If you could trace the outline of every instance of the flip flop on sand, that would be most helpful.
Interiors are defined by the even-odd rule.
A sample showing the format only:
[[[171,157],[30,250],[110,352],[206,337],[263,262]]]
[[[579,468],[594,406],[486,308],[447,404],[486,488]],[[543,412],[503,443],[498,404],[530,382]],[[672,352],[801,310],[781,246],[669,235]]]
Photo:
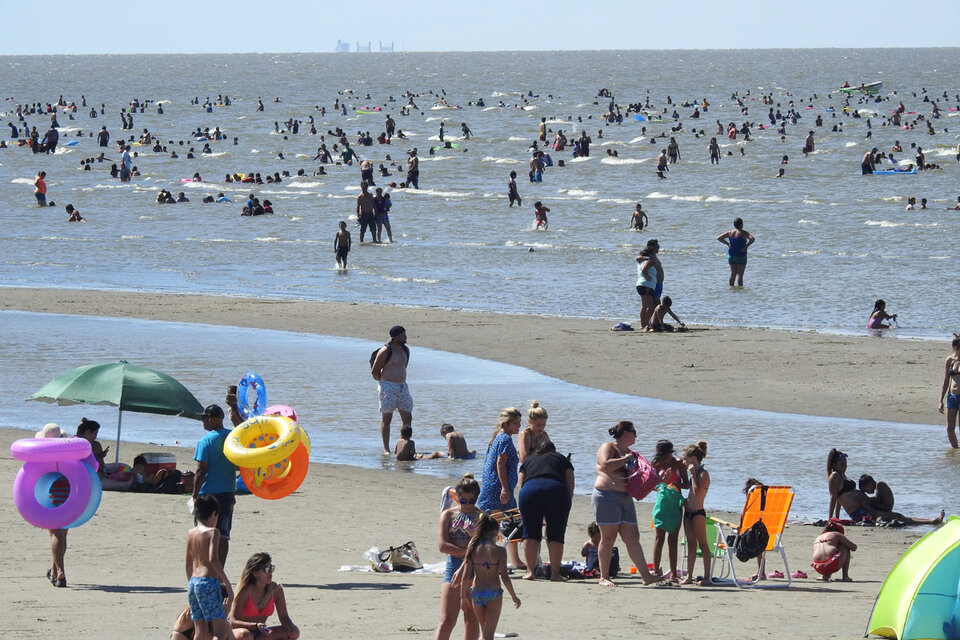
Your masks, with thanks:
[[[809,578],[807,574],[801,570],[797,570],[791,574],[791,577],[797,579],[804,579]]]
[[[785,577],[783,573],[778,570],[774,570],[776,571],[771,572],[768,574],[768,578],[783,578]]]

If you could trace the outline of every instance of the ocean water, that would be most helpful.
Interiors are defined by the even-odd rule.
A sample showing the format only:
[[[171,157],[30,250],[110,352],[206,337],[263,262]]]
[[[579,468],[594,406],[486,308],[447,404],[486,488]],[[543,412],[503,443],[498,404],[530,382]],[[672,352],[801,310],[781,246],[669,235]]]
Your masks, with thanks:
[[[117,410],[106,406],[59,406],[24,400],[54,376],[81,364],[122,359],[170,373],[188,387],[203,404],[222,401],[225,388],[251,369],[264,377],[269,402],[293,406],[312,441],[312,460],[441,476],[453,481],[468,471],[480,476],[483,455],[501,409],[512,404],[525,411],[534,397],[551,413],[546,428],[561,453],[572,453],[578,495],[590,492],[595,475],[595,454],[609,427],[624,418],[635,422],[639,435],[635,450],[650,458],[658,439],[670,438],[678,449],[702,438],[709,442],[706,464],[713,477],[707,503],[711,509],[737,511],[743,506],[742,484],[748,477],[796,487],[794,518],[823,518],[829,502],[825,478],[825,453],[835,445],[849,454],[851,478],[867,472],[891,484],[900,512],[917,517],[933,517],[941,507],[955,514],[960,504],[955,492],[943,490],[960,482],[960,454],[941,448],[942,427],[782,414],[663,401],[590,389],[550,378],[528,369],[412,345],[410,384],[415,399],[414,436],[419,451],[446,450],[438,426],[447,421],[458,427],[481,456],[473,461],[436,460],[401,464],[381,455],[376,383],[370,378],[366,360],[376,344],[370,341],[274,331],[202,325],[0,311],[5,340],[0,341],[0,372],[6,400],[0,404],[0,426],[33,430],[52,420],[72,434],[83,416],[101,422],[100,441],[115,448]],[[193,447],[204,432],[199,421],[126,412],[123,419],[123,440]],[[129,463],[134,455],[151,447],[123,444],[119,458]],[[917,443],[938,442],[932,449]]]
[[[24,57],[0,57],[6,102],[0,103],[0,137],[17,103],[73,101],[105,106],[105,115],[92,120],[82,107],[74,120],[61,113],[61,150],[51,157],[16,148],[0,149],[0,285],[114,289],[367,302],[635,321],[639,313],[634,257],[649,237],[659,238],[667,293],[680,317],[689,322],[861,334],[876,297],[901,317],[897,336],[942,338],[957,328],[958,299],[948,294],[957,278],[951,264],[960,214],[945,209],[957,200],[958,49],[556,52]],[[404,160],[407,148],[420,149],[422,190],[392,189],[394,245],[355,244],[347,274],[335,271],[332,243],[338,220],[353,218],[359,166],[327,166],[328,176],[313,176],[320,135],[340,125],[354,142],[357,131],[381,132],[388,111],[410,140],[357,149],[378,164]],[[88,134],[106,125],[115,139],[121,136],[119,110],[134,98],[163,102],[163,116],[152,106],[135,115],[134,135],[148,129],[181,155],[176,159],[135,146],[141,176],[124,185],[107,174],[115,153],[86,173],[79,162],[102,151]],[[594,139],[589,158],[573,160],[569,151],[551,154],[568,165],[547,170],[542,183],[526,182],[527,150],[543,117],[552,131],[587,131]],[[755,130],[751,143],[718,136],[725,158],[710,166],[706,147],[719,121],[767,123],[766,93],[784,115],[792,105],[802,117],[782,142],[775,129]],[[920,145],[942,169],[909,176],[859,176],[859,159],[872,145],[888,152],[896,139],[904,146],[903,159],[912,160],[911,144]],[[714,239],[739,215],[756,238],[743,290],[729,290],[725,248]],[[604,126],[598,119],[608,100],[596,97],[601,86],[612,90],[619,105],[645,101],[668,110],[665,121]],[[846,80],[854,84],[883,80],[881,101],[852,99],[861,119],[842,112],[843,97],[828,94]],[[924,96],[938,100],[943,114],[929,136],[924,121],[907,130],[880,125],[902,98],[910,120],[932,115]],[[685,131],[675,134],[683,158],[662,181],[654,173],[655,157],[672,131],[674,108]],[[225,173],[298,171],[308,175],[258,187],[223,183]],[[186,159],[196,128],[219,126],[228,139],[210,143],[214,154]],[[274,202],[276,216],[239,218],[242,199],[251,192]],[[454,140],[466,121],[476,137],[430,157],[441,121]],[[274,123],[314,116],[319,135],[276,133]],[[40,169],[48,172],[50,210],[33,207],[32,179]],[[642,201],[652,223],[643,233],[626,230],[634,203]],[[533,231],[532,203],[539,199],[551,209],[549,231]],[[506,183],[509,171],[517,170],[523,208],[507,208]],[[160,188],[186,192],[193,202],[171,206],[154,203]],[[189,102],[228,94],[234,104],[208,112]],[[705,99],[711,104],[698,121],[680,103]],[[75,205],[90,222],[67,225],[63,205]],[[800,152],[807,130],[816,131],[817,151],[805,159]],[[235,204],[201,204],[202,196],[225,191]],[[927,211],[904,211],[907,196],[929,199]],[[400,117],[405,91],[413,92],[419,109]],[[27,116],[27,124],[46,130],[48,116]],[[332,112],[333,101],[346,96],[348,115]],[[734,91],[746,97],[747,115],[730,99]],[[453,108],[439,108],[432,92],[445,94]],[[402,181],[403,172],[391,166],[392,176],[376,182]],[[786,178],[773,179],[786,153]],[[385,112],[362,115],[356,110],[377,105]],[[181,183],[199,171],[204,183]],[[264,99],[265,112],[255,112],[258,96]],[[483,97],[486,108],[467,105]]]

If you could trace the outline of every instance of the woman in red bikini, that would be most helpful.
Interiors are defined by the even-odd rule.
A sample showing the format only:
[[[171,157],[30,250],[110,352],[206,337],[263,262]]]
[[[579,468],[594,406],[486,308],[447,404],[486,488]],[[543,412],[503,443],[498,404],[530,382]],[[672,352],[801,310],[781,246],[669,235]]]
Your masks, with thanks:
[[[272,580],[275,567],[272,563],[270,555],[266,553],[255,553],[247,562],[241,576],[232,609],[232,626],[236,640],[247,640],[267,636],[272,640],[296,640],[300,635],[299,630],[289,617],[286,605],[283,587]],[[275,610],[279,618],[280,626],[269,627],[266,622]]]
[[[848,574],[852,551],[857,551],[857,545],[845,536],[843,527],[838,523],[830,521],[813,544],[812,567],[822,575],[821,581],[829,581],[833,574],[840,571],[841,575],[840,581],[847,582],[853,581]]]

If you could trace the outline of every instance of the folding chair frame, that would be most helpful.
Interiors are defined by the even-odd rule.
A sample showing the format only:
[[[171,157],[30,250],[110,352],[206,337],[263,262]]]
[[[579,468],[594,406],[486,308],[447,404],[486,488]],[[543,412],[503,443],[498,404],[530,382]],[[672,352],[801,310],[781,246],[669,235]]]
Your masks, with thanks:
[[[788,587],[793,583],[782,539],[783,528],[777,533],[772,548],[766,549],[764,553],[771,551],[779,552],[784,565],[784,574],[786,582],[771,583],[767,581],[761,585],[759,573],[754,581],[737,579],[735,563],[736,559],[735,554],[731,548],[727,548],[726,553],[727,560],[734,585],[740,588],[781,588]],[[725,541],[728,535],[726,529],[733,534],[742,533],[741,529],[743,522],[738,526],[728,522],[713,518],[718,525],[718,530]],[[745,505],[749,504],[752,493],[763,489],[758,485],[752,488]],[[778,486],[777,489],[789,489],[791,488]],[[774,487],[763,487],[768,490]],[[786,513],[789,514],[789,507]],[[751,527],[754,522],[750,522]]]

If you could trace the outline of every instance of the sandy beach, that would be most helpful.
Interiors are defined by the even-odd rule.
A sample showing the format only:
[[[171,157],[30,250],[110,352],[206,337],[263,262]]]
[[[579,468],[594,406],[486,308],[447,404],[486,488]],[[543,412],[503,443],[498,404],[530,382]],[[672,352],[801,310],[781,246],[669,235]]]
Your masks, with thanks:
[[[522,365],[578,384],[645,396],[760,409],[929,423],[939,421],[934,400],[944,348],[940,343],[735,329],[699,328],[678,336],[612,332],[600,321],[341,304],[176,295],[5,288],[0,307],[41,312],[130,317],[268,328],[377,339],[394,323],[406,325],[411,343]],[[442,561],[435,542],[438,498],[447,481],[408,473],[314,464],[300,492],[278,502],[243,496],[238,503],[227,573],[236,582],[245,559],[254,551],[270,551],[277,567],[276,579],[285,585],[291,614],[306,638],[431,638],[438,616],[440,577],[338,572],[341,565],[362,565],[364,550],[415,540],[426,563]],[[0,540],[23,555],[6,574],[0,596],[23,614],[14,618],[10,631],[20,637],[165,638],[185,599],[183,536],[192,523],[183,496],[106,493],[96,518],[70,533],[66,563],[69,588],[55,591],[42,576],[49,565],[48,534],[23,522],[6,491],[0,498]],[[528,638],[700,638],[710,629],[743,637],[860,638],[883,578],[902,552],[928,528],[903,530],[854,528],[848,534],[862,548],[854,555],[851,584],[797,580],[789,590],[744,591],[733,589],[643,587],[638,579],[624,578],[620,590],[605,590],[588,581],[564,585],[517,581],[523,608],[504,612],[499,630]],[[785,538],[790,569],[809,569],[810,545],[820,529],[798,523],[788,528]],[[575,559],[592,514],[587,496],[575,496],[564,559]],[[20,465],[7,454],[10,442],[42,426],[26,425],[31,431],[0,430],[2,474],[11,479]],[[192,450],[126,443],[123,457],[142,451],[173,451],[181,469],[193,469]],[[896,391],[863,383],[878,371],[899,380]],[[652,555],[652,534],[642,527],[645,552]],[[640,504],[641,522],[649,522],[650,500]],[[582,464],[577,474],[593,474]],[[779,567],[770,557],[768,571]]]
[[[609,321],[341,303],[191,295],[25,288],[5,288],[0,299],[0,309],[100,316],[124,317],[239,326],[384,340],[390,325],[405,325],[411,346],[424,346],[527,367],[547,375],[589,387],[654,398],[780,412],[932,424],[940,424],[936,395],[942,380],[942,362],[949,353],[949,341],[898,340],[887,336],[850,336],[738,328],[694,327],[684,334],[654,334],[610,331]],[[879,384],[876,379],[895,380],[897,384]]]
[[[236,582],[245,559],[258,550],[270,552],[277,567],[276,580],[284,584],[291,616],[306,638],[431,638],[438,618],[440,576],[339,572],[341,565],[363,565],[362,553],[373,545],[384,548],[414,539],[425,563],[442,561],[435,544],[438,499],[445,481],[404,473],[315,464],[299,492],[278,502],[263,501],[253,496],[239,497],[226,573]],[[9,491],[0,495],[0,541],[19,552],[0,587],[0,598],[16,611],[8,631],[18,637],[167,638],[174,619],[186,601],[183,561],[185,531],[192,525],[183,496],[106,492],[96,517],[69,533],[66,564],[69,589],[54,589],[43,576],[50,559],[47,533],[28,525],[17,515]],[[713,631],[739,637],[860,638],[882,580],[899,555],[928,528],[901,530],[851,527],[847,534],[860,546],[850,572],[856,583],[823,583],[812,579],[796,580],[790,589],[760,590],[643,587],[637,578],[623,577],[617,590],[604,589],[589,580],[563,584],[515,581],[523,606],[518,610],[504,610],[499,631],[518,633],[520,638],[701,638]],[[788,528],[785,538],[791,572],[800,568],[815,576],[809,565],[811,543],[820,529],[796,523]],[[567,535],[565,559],[575,559],[592,516],[588,498],[576,495]],[[12,440],[33,434],[0,429],[0,473],[11,479],[20,465],[6,453]],[[180,469],[193,469],[192,451],[141,444],[125,444],[124,452],[173,451]],[[641,527],[646,554],[652,554],[652,533]],[[640,503],[640,522],[649,522],[650,500]],[[771,556],[767,571],[783,567]]]

